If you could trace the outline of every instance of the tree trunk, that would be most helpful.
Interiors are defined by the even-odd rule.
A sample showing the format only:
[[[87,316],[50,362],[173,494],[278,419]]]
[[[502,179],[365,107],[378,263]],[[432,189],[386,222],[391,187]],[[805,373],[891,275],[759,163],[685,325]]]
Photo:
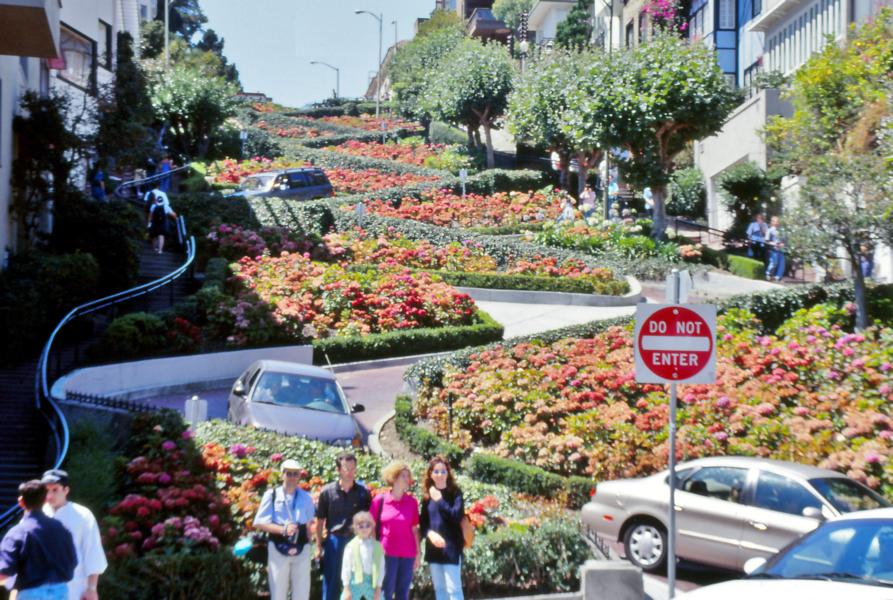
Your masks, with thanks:
[[[856,330],[863,330],[869,326],[869,318],[867,308],[867,299],[865,281],[861,266],[861,258],[858,245],[851,243],[848,251],[851,267],[853,272],[854,292],[854,299],[856,307],[856,313],[855,326]]]
[[[559,189],[566,189],[569,181],[569,165],[570,161],[568,156],[562,153],[559,153]]]
[[[476,146],[479,148],[483,146],[480,134],[480,130],[479,127],[481,126],[476,126],[474,129],[474,135]]]
[[[466,129],[468,141],[468,146],[470,150],[474,150],[476,148],[473,128],[470,122],[466,124]]]
[[[488,122],[484,122],[483,125],[485,137],[487,164],[488,168],[492,169],[495,165],[495,160],[491,132],[491,127]]]
[[[426,143],[431,143],[431,130],[432,120],[428,118],[424,118],[419,120],[424,129],[424,135]]]
[[[666,185],[661,185],[652,187],[654,205],[653,212],[653,223],[652,238],[656,240],[662,240],[665,236],[665,231],[667,224],[665,205]]]

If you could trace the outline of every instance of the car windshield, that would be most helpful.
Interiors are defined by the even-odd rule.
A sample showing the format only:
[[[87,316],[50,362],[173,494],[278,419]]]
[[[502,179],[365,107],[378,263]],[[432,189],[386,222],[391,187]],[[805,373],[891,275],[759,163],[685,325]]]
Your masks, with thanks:
[[[239,187],[244,191],[252,191],[259,192],[268,191],[272,186],[276,176],[273,174],[265,174],[263,175],[255,175],[245,178]]]
[[[265,372],[258,381],[252,396],[252,401],[346,414],[347,412],[346,404],[335,381],[302,375],[271,372]]]
[[[818,478],[809,480],[810,484],[836,509],[841,513],[845,513],[891,506],[891,503],[872,490],[852,480],[841,477],[833,477],[829,478]]]
[[[756,577],[777,577],[793,579],[826,579],[893,586],[893,519],[854,519],[826,523],[775,557],[757,573]]]

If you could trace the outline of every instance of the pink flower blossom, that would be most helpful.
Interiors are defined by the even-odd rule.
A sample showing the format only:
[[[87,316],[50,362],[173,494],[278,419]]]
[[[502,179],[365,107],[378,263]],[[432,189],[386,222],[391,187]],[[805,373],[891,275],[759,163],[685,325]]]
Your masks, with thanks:
[[[726,408],[730,406],[731,400],[726,396],[722,396],[717,399],[716,403],[715,403],[718,408]]]
[[[173,451],[177,447],[175,442],[174,442],[170,440],[165,440],[161,445],[162,449],[168,452]]]
[[[714,434],[714,438],[718,441],[726,441],[729,437],[727,433],[723,431],[719,431]]]
[[[882,459],[881,455],[876,452],[870,452],[865,455],[864,459],[866,463],[871,464],[875,464],[880,463]]]
[[[280,453],[273,453],[270,458],[271,462],[276,463],[280,462],[284,456]]]

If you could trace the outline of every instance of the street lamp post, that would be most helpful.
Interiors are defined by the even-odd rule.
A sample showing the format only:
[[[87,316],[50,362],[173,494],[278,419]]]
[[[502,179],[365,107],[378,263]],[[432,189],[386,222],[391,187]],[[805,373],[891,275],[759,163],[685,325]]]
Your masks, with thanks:
[[[169,47],[169,0],[165,0],[164,5],[164,47],[165,67],[165,71],[167,71],[169,67],[170,52]]]
[[[334,70],[336,74],[336,90],[335,94],[336,98],[340,98],[340,69],[322,61],[311,61],[310,64],[313,65],[322,65]]]
[[[377,89],[376,94],[376,118],[380,116],[381,87],[382,65],[382,47],[383,25],[383,14],[377,15],[369,11],[363,10],[355,10],[355,14],[365,14],[369,15],[377,20],[379,25],[379,41],[378,64],[378,71],[376,77],[376,84]]]
[[[603,200],[603,212],[605,221],[610,218],[609,205],[610,196],[609,191],[610,167],[610,146],[605,153],[605,164]],[[607,50],[609,55],[613,52],[613,31],[614,9],[614,0],[601,0],[604,6],[610,9],[607,46]],[[595,41],[596,19],[596,2],[599,0],[593,0],[593,42]]]

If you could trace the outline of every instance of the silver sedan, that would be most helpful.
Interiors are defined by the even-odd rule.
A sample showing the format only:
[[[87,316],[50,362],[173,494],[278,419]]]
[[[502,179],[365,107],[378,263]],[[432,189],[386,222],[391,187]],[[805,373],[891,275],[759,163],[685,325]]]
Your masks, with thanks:
[[[741,571],[748,560],[755,557],[768,558],[792,541],[817,527],[822,521],[848,512],[890,506],[888,501],[868,488],[834,471],[788,462],[746,457],[711,457],[683,463],[677,466],[676,518],[677,522],[676,556],[696,562]],[[664,568],[667,554],[668,470],[649,477],[605,482],[598,485],[595,494],[582,510],[583,522],[604,538],[623,542],[627,558],[645,571],[654,572]]]
[[[228,417],[231,422],[259,427],[342,445],[358,445],[362,440],[361,433],[352,413],[364,411],[363,404],[349,405],[343,391],[332,373],[324,369],[304,364],[270,360],[261,360],[250,365],[235,382],[228,399]]]

